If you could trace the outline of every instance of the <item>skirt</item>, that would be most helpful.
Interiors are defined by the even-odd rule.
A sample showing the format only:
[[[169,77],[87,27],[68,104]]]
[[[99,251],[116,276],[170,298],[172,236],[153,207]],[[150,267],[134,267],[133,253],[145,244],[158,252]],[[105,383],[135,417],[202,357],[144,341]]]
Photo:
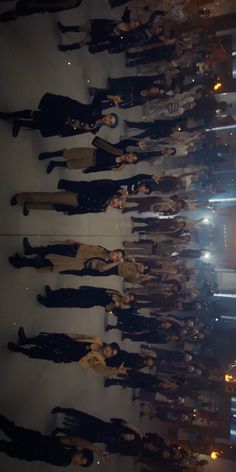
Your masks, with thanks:
[[[96,150],[93,148],[73,148],[69,149],[65,149],[63,155],[64,159],[68,160],[67,161],[67,167],[70,169],[85,169],[89,167],[94,166],[94,157]]]

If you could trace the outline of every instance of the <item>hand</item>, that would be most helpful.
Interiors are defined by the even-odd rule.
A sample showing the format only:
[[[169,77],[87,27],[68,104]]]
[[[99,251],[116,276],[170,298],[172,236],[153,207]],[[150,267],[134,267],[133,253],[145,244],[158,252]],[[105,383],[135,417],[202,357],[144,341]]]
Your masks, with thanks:
[[[109,452],[105,451],[100,451],[100,457],[104,463],[108,461],[110,457],[110,456]]]
[[[113,101],[116,106],[119,106],[120,103],[122,103],[122,100],[120,96],[113,96]]]
[[[140,430],[138,431],[138,435],[139,435],[141,439],[143,439],[147,438],[147,434],[144,432]]]
[[[145,141],[139,141],[138,144],[139,148],[144,149],[145,149],[146,145]]]
[[[128,368],[124,367],[124,362],[119,366],[118,370],[119,374],[127,374],[127,369]]]

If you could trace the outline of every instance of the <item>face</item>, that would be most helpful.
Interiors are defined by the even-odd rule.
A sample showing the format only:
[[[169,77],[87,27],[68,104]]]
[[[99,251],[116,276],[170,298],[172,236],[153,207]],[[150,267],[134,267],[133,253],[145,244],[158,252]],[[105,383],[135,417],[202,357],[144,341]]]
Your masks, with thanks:
[[[149,193],[149,191],[148,187],[144,184],[140,184],[138,187],[138,190],[140,193],[147,194]]]
[[[123,302],[127,305],[131,304],[132,302],[133,304],[134,298],[133,294],[128,293],[124,295],[123,298]]]
[[[116,250],[112,251],[110,253],[111,260],[114,262],[118,262],[123,258],[123,254],[122,251]]]
[[[131,20],[129,23],[129,28],[130,30],[134,30],[138,28],[139,28],[140,24],[140,21],[136,20]]]
[[[133,153],[130,153],[126,154],[126,155],[125,159],[128,164],[131,164],[137,161],[138,159],[138,157]]]
[[[171,148],[165,148],[164,151],[164,155],[169,156],[171,156],[173,153],[173,149]]]
[[[108,114],[103,117],[103,124],[109,127],[114,126],[116,123],[116,119],[114,115]]]
[[[113,357],[117,355],[117,353],[118,353],[116,349],[112,349],[111,346],[108,345],[103,348],[103,353],[105,358],[108,359]]]
[[[192,360],[192,356],[190,354],[186,354],[184,358],[186,360],[184,361],[190,362]]]
[[[122,200],[118,197],[114,197],[111,201],[110,205],[114,208],[119,209],[121,209],[123,207]]]
[[[123,435],[123,439],[127,442],[131,442],[135,440],[135,438],[134,434],[130,433],[127,433]]]
[[[157,87],[151,87],[149,91],[150,91],[150,95],[157,95],[159,92],[159,88]]]
[[[82,466],[80,465],[86,466],[87,462],[87,458],[85,457],[84,457],[82,453],[76,453],[78,454],[74,454],[73,459],[73,464],[77,466]]]
[[[150,357],[149,357],[145,359],[145,365],[149,367],[153,367],[155,363],[155,362],[154,358]]]

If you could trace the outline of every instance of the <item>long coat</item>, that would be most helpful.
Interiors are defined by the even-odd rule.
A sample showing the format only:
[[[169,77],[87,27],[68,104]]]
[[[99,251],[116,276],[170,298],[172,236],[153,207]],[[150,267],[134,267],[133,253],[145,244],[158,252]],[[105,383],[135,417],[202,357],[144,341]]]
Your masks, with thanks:
[[[55,135],[68,136],[86,133],[87,132],[91,132],[96,133],[100,126],[96,126],[96,122],[102,118],[101,101],[104,98],[102,94],[96,94],[91,104],[83,104],[71,98],[53,94],[47,92],[42,98],[38,106],[39,111],[36,115],[36,119],[38,122],[38,126],[42,135],[46,137]],[[80,127],[76,128],[76,122],[80,122]]]
[[[46,272],[50,271],[55,272],[62,272],[73,269],[79,269],[83,268],[85,264],[89,262],[90,259],[97,258],[102,259],[104,264],[108,259],[108,251],[104,248],[100,246],[84,244],[85,243],[80,243],[75,257],[70,257],[65,255],[55,254],[49,254],[44,257],[52,263],[52,267],[44,267],[39,269],[39,272]],[[77,241],[69,240],[63,242],[63,244],[72,245],[78,242]]]

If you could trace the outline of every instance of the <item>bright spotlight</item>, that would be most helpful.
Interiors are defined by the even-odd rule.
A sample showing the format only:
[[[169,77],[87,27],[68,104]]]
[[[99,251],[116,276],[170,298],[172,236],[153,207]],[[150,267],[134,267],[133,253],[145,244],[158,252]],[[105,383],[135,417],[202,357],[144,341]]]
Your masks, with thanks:
[[[203,223],[208,224],[210,223],[210,220],[208,218],[204,218],[203,221]]]
[[[211,253],[209,252],[204,252],[204,255],[203,253],[202,258],[206,260],[210,259],[211,255]]]

